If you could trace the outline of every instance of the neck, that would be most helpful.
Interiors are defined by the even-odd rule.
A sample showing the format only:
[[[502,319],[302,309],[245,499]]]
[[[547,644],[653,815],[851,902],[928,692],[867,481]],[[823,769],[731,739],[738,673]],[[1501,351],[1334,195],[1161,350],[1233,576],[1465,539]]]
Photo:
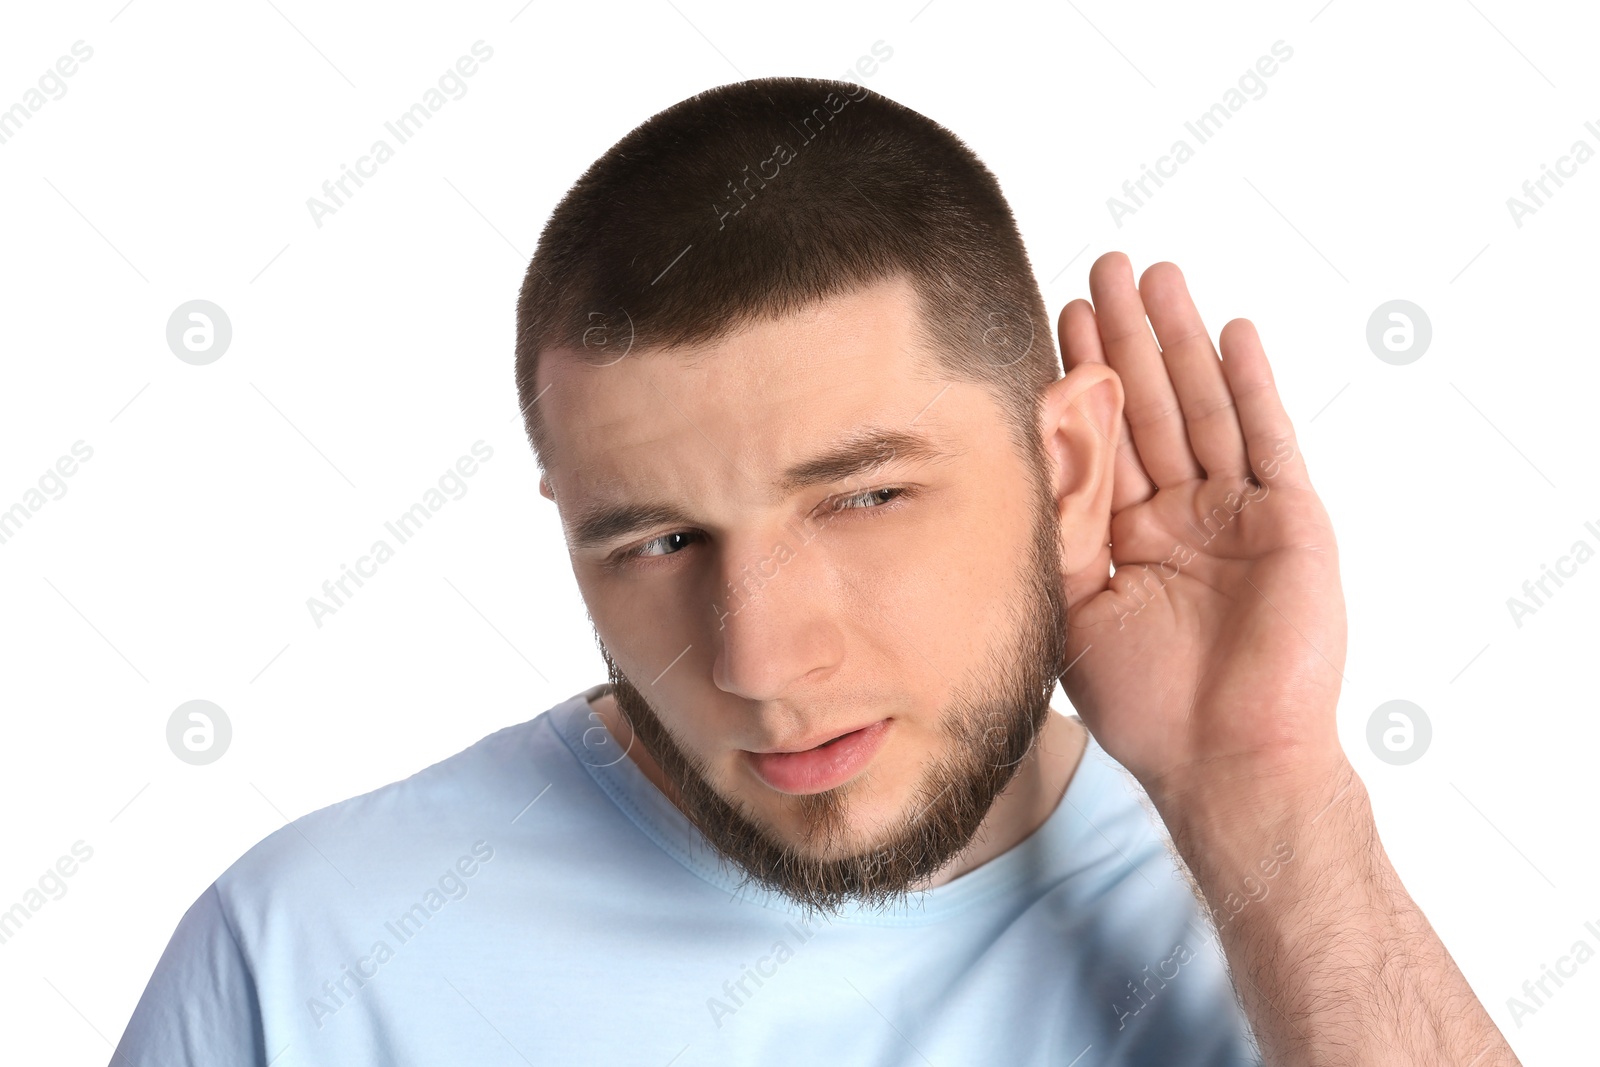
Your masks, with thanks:
[[[971,842],[953,861],[924,883],[922,888],[934,888],[948,883],[1007,852],[1036,831],[1057,808],[1086,748],[1088,733],[1078,721],[1052,710],[1034,745],[1003,792],[996,799]]]

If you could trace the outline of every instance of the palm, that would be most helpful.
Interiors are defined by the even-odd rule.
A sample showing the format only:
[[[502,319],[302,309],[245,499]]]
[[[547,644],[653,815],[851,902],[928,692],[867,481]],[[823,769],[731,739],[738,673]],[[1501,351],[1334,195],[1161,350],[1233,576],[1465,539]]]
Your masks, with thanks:
[[[1191,770],[1279,765],[1338,746],[1332,718],[1344,659],[1345,621],[1333,536],[1324,510],[1312,489],[1253,327],[1241,320],[1223,329],[1219,362],[1176,267],[1161,263],[1148,270],[1136,290],[1125,256],[1112,252],[1090,271],[1095,309],[1078,300],[1062,311],[1062,344],[1067,363],[1108,362],[1123,384],[1126,402],[1103,557],[1069,575],[1067,657],[1074,664],[1061,679],[1070,699],[1106,749],[1148,785],[1180,782]],[[1324,710],[1314,718],[1299,710],[1309,706]]]

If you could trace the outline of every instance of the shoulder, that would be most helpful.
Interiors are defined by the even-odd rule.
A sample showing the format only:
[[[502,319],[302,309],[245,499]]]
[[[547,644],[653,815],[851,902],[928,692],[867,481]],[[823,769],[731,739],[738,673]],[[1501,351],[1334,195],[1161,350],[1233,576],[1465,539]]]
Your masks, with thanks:
[[[495,846],[507,844],[538,820],[515,820],[540,789],[583,773],[566,741],[552,727],[553,717],[582,719],[582,693],[525,722],[503,728],[411,776],[303,815],[261,839],[218,876],[185,912],[162,954],[117,1049],[118,1062],[179,1064],[230,1063],[265,1065],[283,1050],[279,1041],[269,1054],[267,1036],[291,1024],[319,988],[308,976],[328,976],[348,982],[348,963],[361,957],[392,923],[413,930],[484,880],[482,869],[496,858]]]
[[[569,771],[574,760],[552,724],[552,716],[571,712],[580,695],[556,705],[532,719],[500,729],[469,746],[405,778],[299,816],[255,843],[214,881],[216,904],[246,944],[254,939],[271,914],[293,914],[297,922],[312,922],[320,916],[335,916],[344,903],[368,900],[411,870],[454,864],[460,856],[493,852],[493,840],[533,796],[529,788]]]

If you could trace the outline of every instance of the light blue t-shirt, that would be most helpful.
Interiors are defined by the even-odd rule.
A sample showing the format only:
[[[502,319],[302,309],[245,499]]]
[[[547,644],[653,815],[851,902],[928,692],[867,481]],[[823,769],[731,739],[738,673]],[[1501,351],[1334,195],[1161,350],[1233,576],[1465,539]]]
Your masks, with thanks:
[[[1199,1065],[1225,1067],[1259,1063],[1210,927],[1127,775],[1092,740],[1058,808],[1037,831],[1006,853],[888,914],[860,908],[810,922],[782,898],[748,886],[717,860],[697,830],[611,741],[587,702],[597,686],[403,780],[304,816],[261,840],[223,873],[184,914],[140,1000],[112,1062],[123,1067],[284,1067],[445,1064],[838,1067]]]

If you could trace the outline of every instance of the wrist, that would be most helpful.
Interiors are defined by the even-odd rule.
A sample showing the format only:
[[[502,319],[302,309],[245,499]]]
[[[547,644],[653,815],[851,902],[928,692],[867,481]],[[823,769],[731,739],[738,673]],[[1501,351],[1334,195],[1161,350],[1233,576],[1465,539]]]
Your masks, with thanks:
[[[1219,780],[1181,793],[1167,793],[1158,809],[1191,875],[1213,928],[1240,978],[1258,995],[1275,980],[1264,959],[1306,978],[1307,988],[1351,989],[1381,968],[1385,943],[1399,932],[1394,923],[1395,883],[1376,831],[1368,794],[1353,768],[1342,757],[1312,773],[1310,769]]]
[[[1253,753],[1198,760],[1141,782],[1168,827],[1175,832],[1181,827],[1206,836],[1226,831],[1240,822],[1287,825],[1318,818],[1335,799],[1366,801],[1366,790],[1342,750],[1335,742],[1264,755]]]
[[[1341,752],[1297,761],[1214,763],[1205,775],[1167,776],[1149,795],[1181,855],[1204,889],[1211,880],[1235,880],[1251,873],[1270,855],[1282,855],[1286,849],[1317,863],[1325,858],[1349,877],[1370,868],[1366,862],[1352,862],[1372,855],[1378,844],[1369,796],[1357,773]]]
[[[1339,758],[1244,773],[1214,773],[1183,788],[1164,788],[1153,799],[1195,881],[1267,1063],[1402,1062],[1499,1064],[1516,1062],[1420,910],[1406,892],[1381,846],[1366,788],[1341,752]]]

